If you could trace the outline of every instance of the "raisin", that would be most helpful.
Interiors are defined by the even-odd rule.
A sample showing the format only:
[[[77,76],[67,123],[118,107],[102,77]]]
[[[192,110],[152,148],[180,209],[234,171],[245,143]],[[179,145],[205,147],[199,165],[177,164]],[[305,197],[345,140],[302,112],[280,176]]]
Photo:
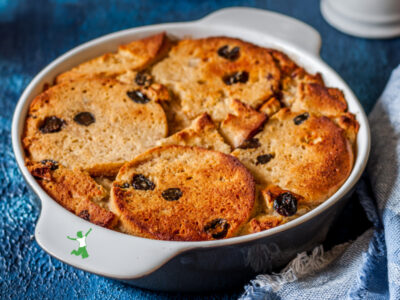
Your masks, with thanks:
[[[61,119],[55,116],[49,116],[51,117],[46,117],[43,122],[39,129],[43,134],[59,132],[62,128],[65,122]]]
[[[151,75],[145,72],[138,72],[135,78],[135,81],[137,85],[144,86],[148,86],[152,83],[152,79]]]
[[[234,61],[238,59],[240,55],[240,49],[239,47],[235,47],[230,50],[228,45],[227,45],[220,47],[217,52],[219,56],[220,56],[231,61]]]
[[[238,83],[245,83],[248,81],[249,77],[249,73],[245,71],[241,71],[226,75],[223,78],[223,80],[226,85],[230,85]]]
[[[279,195],[279,196],[275,198],[273,206],[276,212],[277,211],[280,215],[285,216],[290,216],[294,215],[297,211],[297,204],[298,200],[297,199],[294,195],[289,192],[286,192]]]
[[[134,189],[139,190],[154,190],[155,186],[155,184],[150,180],[143,175],[141,174],[135,174],[133,177],[132,181],[132,185]]]
[[[263,164],[265,164],[269,162],[274,156],[273,154],[263,154],[265,155],[261,155],[256,158],[257,160],[256,165]]]
[[[204,227],[204,231],[208,234],[210,234],[213,238],[218,239],[224,238],[226,235],[230,226],[226,219],[218,218],[207,223]]]
[[[260,147],[261,145],[258,138],[252,138],[244,141],[239,147],[241,149],[251,149]]]
[[[132,90],[134,91],[129,91],[127,92],[127,96],[136,103],[143,104],[149,103],[150,99],[140,91],[138,90]]]
[[[168,189],[167,189],[162,192],[162,196],[165,200],[170,201],[175,201],[179,199],[182,195],[182,191],[178,188],[170,188]]]
[[[295,125],[299,125],[301,124],[309,118],[309,114],[307,112],[302,114],[301,114],[297,116],[293,119]]]
[[[44,159],[46,160],[42,160],[41,163],[42,164],[50,167],[50,170],[54,170],[58,169],[59,166],[57,161],[56,161],[49,159]]]
[[[73,120],[77,123],[84,126],[88,126],[95,122],[95,120],[94,115],[89,112],[83,112],[76,114]]]
[[[89,210],[82,210],[79,214],[80,215],[77,215],[85,220],[89,221],[90,219],[90,215],[88,211]]]

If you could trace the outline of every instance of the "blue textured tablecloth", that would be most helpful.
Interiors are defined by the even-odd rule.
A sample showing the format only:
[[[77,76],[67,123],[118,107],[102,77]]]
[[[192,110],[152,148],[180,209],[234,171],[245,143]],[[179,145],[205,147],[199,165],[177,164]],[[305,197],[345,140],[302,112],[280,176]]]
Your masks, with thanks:
[[[199,18],[217,9],[229,6],[245,5],[268,9],[284,13],[304,21],[321,32],[323,43],[321,54],[323,59],[336,70],[349,84],[368,113],[382,91],[392,69],[400,63],[400,39],[376,41],[355,38],[343,34],[330,27],[322,18],[319,9],[319,1],[187,1],[183,0],[145,1],[122,1],[36,0],[0,0],[0,198],[0,299],[15,298],[38,298],[42,299],[75,298],[107,299],[122,298],[175,298],[181,296],[189,299],[189,295],[159,293],[138,289],[72,268],[52,258],[39,248],[33,237],[35,223],[40,210],[35,204],[35,196],[29,191],[18,170],[11,151],[10,130],[11,118],[16,103],[23,90],[36,73],[55,58],[75,46],[101,35],[127,28],[156,23],[191,20]],[[347,224],[345,233],[341,227],[331,230],[325,248],[348,239],[353,239],[370,225],[359,207],[358,198],[353,198],[340,219]],[[216,294],[190,295],[194,298],[213,298],[228,299],[237,297],[244,291],[242,286],[235,291]]]

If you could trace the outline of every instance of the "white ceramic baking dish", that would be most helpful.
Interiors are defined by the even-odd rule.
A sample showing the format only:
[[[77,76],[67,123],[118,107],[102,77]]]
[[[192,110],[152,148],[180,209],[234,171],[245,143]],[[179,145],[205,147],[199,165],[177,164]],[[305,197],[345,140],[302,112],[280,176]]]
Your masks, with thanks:
[[[303,23],[283,15],[262,10],[247,8],[228,8],[213,13],[200,20],[192,22],[162,24],[130,29],[107,35],[84,44],[66,53],[54,61],[39,73],[24,91],[15,109],[12,126],[12,138],[13,148],[18,165],[28,184],[39,197],[41,205],[41,213],[35,229],[35,237],[38,244],[52,256],[68,264],[83,270],[150,289],[174,291],[201,291],[227,288],[240,285],[259,272],[267,272],[283,266],[300,251],[308,250],[323,241],[333,221],[345,204],[366,165],[370,148],[370,136],[368,122],[362,107],[348,86],[319,56],[321,40],[317,31]],[[21,145],[21,135],[28,107],[32,99],[41,92],[45,83],[52,83],[56,75],[84,61],[109,51],[115,51],[117,46],[162,31],[179,38],[190,36],[195,38],[221,35],[240,38],[259,45],[281,49],[310,72],[321,72],[327,85],[342,88],[348,103],[350,112],[355,114],[360,125],[357,141],[358,151],[352,173],[343,186],[328,200],[312,211],[288,223],[269,230],[254,234],[222,240],[198,242],[181,242],[153,240],[131,236],[103,228],[90,223],[74,215],[59,205],[45,193],[28,171],[24,164],[24,152]],[[66,236],[75,236],[77,231],[85,232],[90,228],[94,229],[87,238],[87,250],[90,256],[85,259],[69,254],[78,246]]]

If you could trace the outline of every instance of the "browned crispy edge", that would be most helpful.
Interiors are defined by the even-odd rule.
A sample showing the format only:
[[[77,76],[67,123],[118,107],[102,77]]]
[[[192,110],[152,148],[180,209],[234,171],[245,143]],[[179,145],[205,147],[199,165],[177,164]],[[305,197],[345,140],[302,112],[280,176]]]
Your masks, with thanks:
[[[137,70],[141,70],[153,64],[162,59],[166,55],[173,44],[173,42],[167,37],[166,32],[160,32],[162,33],[155,34],[145,38],[133,41],[128,44],[118,46],[118,51],[129,51],[131,45],[138,42],[142,42],[145,46],[149,54],[148,60]],[[97,59],[103,57],[105,58],[114,56],[117,52],[115,53],[107,53],[103,55],[84,62],[75,67],[60,74],[55,79],[54,83],[57,84],[67,81],[75,80],[84,77],[116,77],[122,73],[118,73],[110,74],[106,75],[101,73],[92,75],[82,74],[74,69],[81,65],[93,62]]]
[[[35,178],[41,187],[57,202],[65,208],[82,218],[97,225],[108,228],[113,228],[117,222],[117,217],[111,212],[106,209],[101,207],[92,200],[100,200],[106,196],[105,190],[92,179],[88,173],[78,170],[69,170],[59,166],[55,169],[53,163],[49,162],[45,163],[37,162],[32,162],[28,160],[26,162],[28,169]]]
[[[195,236],[187,236],[185,239],[180,237],[172,236],[167,233],[154,233],[152,229],[151,225],[143,224],[137,221],[134,215],[131,214],[124,201],[124,192],[114,181],[111,193],[111,204],[123,224],[125,229],[131,234],[153,239],[168,240],[191,241],[209,240],[210,238],[206,233],[200,232]],[[237,158],[220,152],[197,147],[171,145],[167,145],[154,148],[149,150],[135,158],[134,160],[126,164],[121,168],[120,173],[140,162],[153,153],[165,149],[181,148],[182,149],[188,148],[195,149],[198,151],[211,151],[224,158],[225,164],[231,164],[234,169],[241,169],[246,176],[244,181],[249,188],[249,193],[254,195],[252,203],[248,203],[251,207],[246,215],[244,215],[236,222],[233,228],[232,223],[226,238],[232,237],[240,230],[242,225],[248,220],[251,215],[255,201],[255,193],[256,191],[254,179],[250,173]]]

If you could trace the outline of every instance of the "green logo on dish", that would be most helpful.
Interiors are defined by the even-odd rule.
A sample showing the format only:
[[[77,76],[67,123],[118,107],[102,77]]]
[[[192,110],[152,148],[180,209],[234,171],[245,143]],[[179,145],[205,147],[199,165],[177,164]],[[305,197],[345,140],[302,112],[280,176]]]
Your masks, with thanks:
[[[92,230],[91,227],[84,236],[82,232],[83,231],[78,231],[76,235],[78,236],[75,238],[68,236],[66,237],[71,240],[78,241],[79,243],[79,247],[77,250],[73,250],[71,251],[71,255],[81,256],[83,260],[84,259],[90,256],[89,255],[86,248],[86,238]]]

